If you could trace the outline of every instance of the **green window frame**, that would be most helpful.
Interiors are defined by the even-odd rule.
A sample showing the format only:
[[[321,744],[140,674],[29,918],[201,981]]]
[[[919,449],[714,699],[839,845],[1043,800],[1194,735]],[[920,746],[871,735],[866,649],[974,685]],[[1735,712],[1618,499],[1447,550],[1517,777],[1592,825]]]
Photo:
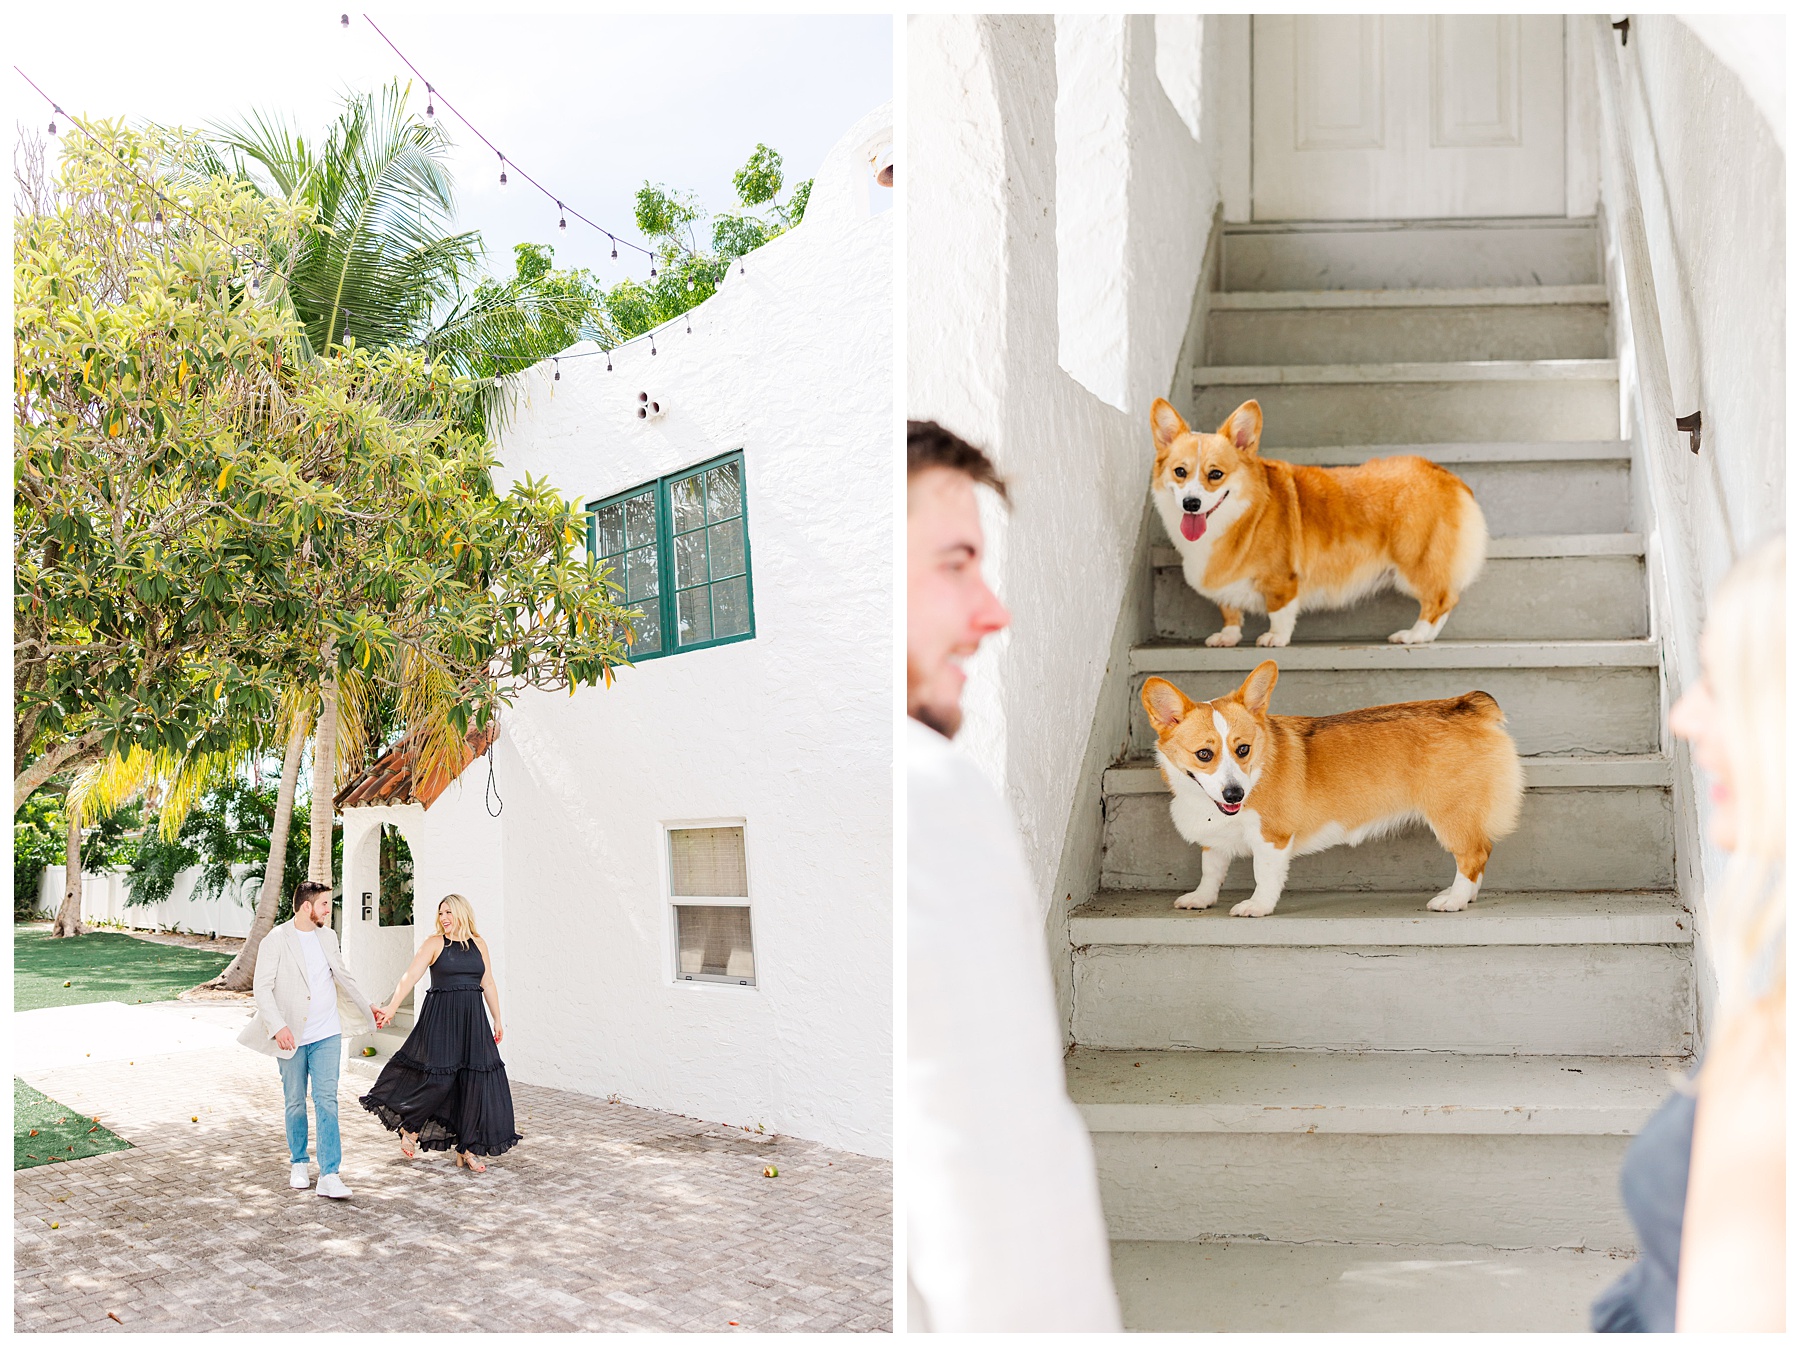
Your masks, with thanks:
[[[755,627],[744,454],[739,449],[588,504],[588,553],[612,569],[624,603],[642,612],[630,658],[636,662],[755,638]]]

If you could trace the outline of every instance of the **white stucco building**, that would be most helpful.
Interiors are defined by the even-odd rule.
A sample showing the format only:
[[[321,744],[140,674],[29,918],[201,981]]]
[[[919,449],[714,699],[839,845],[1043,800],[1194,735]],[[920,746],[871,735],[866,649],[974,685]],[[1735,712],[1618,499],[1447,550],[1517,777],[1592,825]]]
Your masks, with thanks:
[[[434,804],[345,808],[343,937],[350,963],[371,987],[390,987],[431,926],[436,900],[452,890],[468,896],[495,957],[506,1030],[503,1052],[512,1078],[802,1137],[874,1156],[891,1154],[892,861],[893,231],[871,160],[892,142],[892,109],[882,107],[850,129],[818,170],[803,224],[743,259],[714,297],[656,335],[604,356],[582,346],[525,374],[499,448],[498,490],[528,473],[599,509],[592,535],[644,611],[638,660],[608,688],[525,695],[503,716],[491,763],[477,759]],[[377,840],[381,823],[398,825],[415,856],[415,924],[380,926]]]

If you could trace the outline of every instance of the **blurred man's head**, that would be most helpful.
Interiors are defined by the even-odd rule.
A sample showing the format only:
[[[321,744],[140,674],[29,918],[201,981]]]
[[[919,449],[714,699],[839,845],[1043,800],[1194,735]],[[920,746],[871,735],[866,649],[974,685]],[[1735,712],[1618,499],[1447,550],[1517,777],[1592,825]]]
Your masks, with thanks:
[[[975,492],[976,485],[986,485],[1006,500],[1006,486],[986,455],[932,422],[908,421],[908,537],[907,714],[947,736],[954,736],[961,723],[962,661],[974,653],[982,638],[1007,626],[1011,618],[982,577],[983,540]]]

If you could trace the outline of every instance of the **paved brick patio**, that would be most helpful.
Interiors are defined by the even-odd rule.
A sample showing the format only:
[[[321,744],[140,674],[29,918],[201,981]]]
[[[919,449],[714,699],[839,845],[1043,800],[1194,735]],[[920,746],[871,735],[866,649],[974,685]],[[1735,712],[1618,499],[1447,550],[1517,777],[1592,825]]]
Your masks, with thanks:
[[[369,1081],[346,1071],[340,1105],[350,1203],[289,1190],[278,1081],[271,1061],[239,1047],[219,1046],[157,1056],[21,1070],[30,1083],[59,1101],[101,1119],[136,1149],[15,1174],[15,1329],[20,1330],[256,1331],[891,1330],[891,1168],[886,1162],[551,1089],[514,1084],[521,1144],[478,1177],[460,1171],[444,1153],[404,1161],[392,1136],[354,1102]]]

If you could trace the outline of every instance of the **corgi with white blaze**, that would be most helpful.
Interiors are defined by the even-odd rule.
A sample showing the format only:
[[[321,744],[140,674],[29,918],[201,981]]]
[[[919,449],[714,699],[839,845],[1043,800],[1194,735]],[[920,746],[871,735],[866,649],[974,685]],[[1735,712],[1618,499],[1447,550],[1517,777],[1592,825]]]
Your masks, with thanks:
[[[1485,561],[1488,541],[1486,520],[1469,487],[1456,474],[1420,456],[1398,455],[1343,468],[1299,465],[1264,458],[1258,453],[1264,418],[1258,401],[1246,401],[1212,434],[1191,430],[1170,402],[1158,398],[1150,415],[1156,453],[1151,488],[1154,503],[1182,560],[1186,583],[1221,609],[1224,628],[1205,640],[1209,646],[1237,646],[1245,611],[1268,613],[1271,629],[1256,639],[1259,646],[1287,646],[1301,611],[1342,608],[1377,590],[1394,587],[1421,603],[1417,623],[1387,638],[1396,644],[1433,641]]]
[[[1476,899],[1494,843],[1516,829],[1522,801],[1524,773],[1500,707],[1490,695],[1476,690],[1455,698],[1378,706],[1324,717],[1272,716],[1267,711],[1279,668],[1266,659],[1228,696],[1196,704],[1170,682],[1153,676],[1145,683],[1140,697],[1158,738],[1156,759],[1172,795],[1171,818],[1183,839],[1202,848],[1202,877],[1197,889],[1175,900],[1176,908],[1205,909],[1216,903],[1234,857],[1251,856],[1256,884],[1252,896],[1231,907],[1232,916],[1267,916],[1275,910],[1293,857],[1367,839],[1422,820],[1456,861],[1454,882],[1427,903],[1434,912],[1460,911]]]

